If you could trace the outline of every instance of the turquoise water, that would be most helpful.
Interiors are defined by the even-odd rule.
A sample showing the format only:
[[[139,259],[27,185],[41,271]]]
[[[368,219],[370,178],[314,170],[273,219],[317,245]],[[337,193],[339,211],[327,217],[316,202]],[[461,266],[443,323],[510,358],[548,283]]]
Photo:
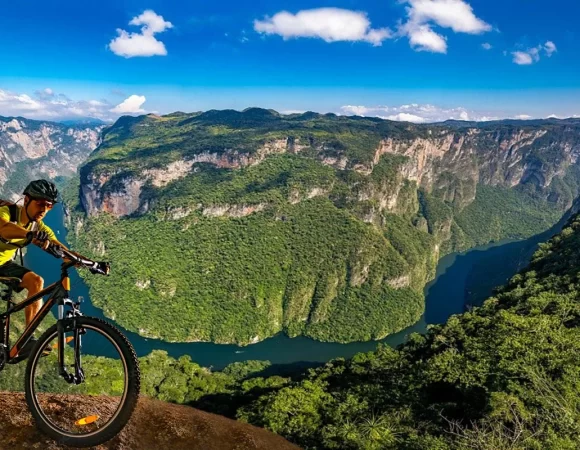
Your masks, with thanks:
[[[558,225],[547,232],[525,241],[504,241],[476,248],[467,252],[445,256],[439,262],[435,279],[425,287],[426,303],[425,313],[419,322],[404,330],[379,341],[394,346],[403,343],[411,332],[425,332],[428,324],[444,323],[451,314],[463,313],[469,304],[478,304],[490,295],[494,287],[502,284],[527,263],[538,243],[544,241],[562,227]],[[125,332],[140,357],[146,355],[155,349],[166,350],[170,356],[177,358],[183,355],[190,355],[193,360],[201,365],[218,370],[233,362],[248,360],[267,360],[280,365],[301,362],[324,362],[337,357],[350,357],[357,353],[374,350],[378,342],[359,342],[347,344],[325,343],[303,337],[289,338],[282,333],[259,343],[245,347],[208,343],[170,343],[153,339],[147,339],[119,327]],[[26,265],[42,276],[47,285],[60,277],[60,261],[36,248],[31,248],[26,257]],[[87,286],[75,272],[71,271],[71,298],[83,297],[82,311],[85,315],[104,318],[101,310],[92,306]],[[44,221],[55,231],[62,242],[66,244],[66,231],[62,207],[59,203]],[[98,354],[98,349],[84,348],[88,352]],[[113,263],[111,276],[115,276]]]

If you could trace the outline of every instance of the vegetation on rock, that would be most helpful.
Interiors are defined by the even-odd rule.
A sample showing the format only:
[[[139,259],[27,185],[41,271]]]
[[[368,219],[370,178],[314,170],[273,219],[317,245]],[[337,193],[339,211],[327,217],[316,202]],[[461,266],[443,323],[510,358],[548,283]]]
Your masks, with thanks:
[[[66,194],[74,233],[68,234],[75,249],[112,260],[123,273],[107,279],[87,278],[93,302],[126,328],[169,341],[204,341],[249,344],[283,331],[291,336],[304,335],[325,341],[348,342],[381,338],[415,323],[424,311],[423,287],[433,276],[437,259],[443,254],[506,238],[524,238],[545,230],[557,221],[578,191],[580,176],[572,169],[548,186],[535,186],[533,176],[551,176],[555,169],[523,176],[533,180],[511,189],[498,182],[477,184],[476,156],[469,156],[460,166],[434,167],[435,172],[419,184],[407,175],[414,161],[397,147],[424,150],[440,141],[454,148],[469,138],[478,158],[490,158],[483,146],[519,145],[527,158],[555,158],[559,151],[542,147],[558,139],[567,142],[574,139],[564,124],[522,125],[498,124],[466,130],[444,125],[418,126],[375,119],[310,113],[282,116],[275,112],[254,108],[242,112],[228,111],[121,118],[104,132],[102,145],[93,153]],[[485,159],[481,166],[496,164]],[[168,319],[174,326],[164,327]]]

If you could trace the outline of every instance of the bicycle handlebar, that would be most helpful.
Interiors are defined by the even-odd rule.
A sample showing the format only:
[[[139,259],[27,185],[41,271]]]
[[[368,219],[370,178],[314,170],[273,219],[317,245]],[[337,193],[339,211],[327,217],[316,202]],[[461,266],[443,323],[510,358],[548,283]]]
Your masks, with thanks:
[[[39,247],[58,258],[66,258],[72,261],[75,265],[79,265],[89,269],[90,272],[94,274],[109,275],[110,269],[110,263],[102,261],[101,262],[93,261],[82,256],[74,253],[61,246],[54,242],[50,242],[49,246],[45,249],[39,245]]]

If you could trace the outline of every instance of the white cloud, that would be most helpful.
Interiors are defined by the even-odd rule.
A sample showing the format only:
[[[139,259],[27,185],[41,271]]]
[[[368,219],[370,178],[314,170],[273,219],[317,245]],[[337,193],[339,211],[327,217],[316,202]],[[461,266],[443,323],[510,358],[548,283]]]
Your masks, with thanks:
[[[302,10],[295,14],[284,11],[279,12],[272,17],[254,21],[254,31],[268,35],[274,34],[282,36],[285,40],[300,37],[320,38],[327,42],[346,41],[364,41],[379,47],[386,39],[407,36],[411,47],[417,51],[423,51],[447,53],[447,38],[436,31],[434,27],[448,28],[457,33],[479,34],[490,31],[492,27],[474,14],[473,9],[465,0],[399,0],[406,4],[407,20],[399,25],[396,34],[388,28],[372,28],[366,13],[338,8],[323,8]]]
[[[490,50],[494,47],[491,44],[486,42],[482,44],[482,48],[486,50]]]
[[[109,43],[110,50],[117,55],[127,58],[135,57],[139,56],[146,57],[158,55],[162,56],[167,55],[167,51],[163,42],[156,39],[154,35],[162,32],[173,27],[173,25],[151,10],[147,10],[139,16],[133,18],[129,23],[130,25],[141,26],[141,33],[130,33],[121,29],[117,29],[118,36]]]
[[[451,28],[454,32],[459,33],[479,34],[491,30],[491,26],[482,20],[476,17],[471,6],[462,0],[406,0],[410,6],[408,9],[409,21],[418,24],[424,24],[433,22],[444,28]]]
[[[405,113],[399,113],[395,115],[383,116],[380,117],[382,118],[394,121],[400,121],[416,123],[423,123],[427,120],[422,117],[413,114]]]
[[[145,10],[141,15],[134,18],[128,24],[138,26],[143,25],[142,30],[142,34],[149,34],[160,33],[164,31],[173,27],[173,25],[169,22],[164,20],[163,16],[157,15],[153,10]]]
[[[341,110],[344,114],[351,115],[365,116],[369,114],[373,116],[372,112],[376,110],[385,110],[384,107],[369,108],[365,106],[346,105],[341,107]],[[388,108],[385,109],[388,110]]]
[[[532,55],[526,52],[518,51],[514,52],[512,52],[513,57],[513,61],[515,64],[522,65],[530,65],[534,62],[533,61]]]
[[[544,45],[544,50],[545,50],[548,57],[551,57],[553,53],[557,52],[557,48],[555,44],[551,41],[547,41]]]
[[[407,9],[408,21],[399,27],[398,35],[408,37],[411,47],[417,51],[426,51],[438,53],[447,53],[447,47],[446,38],[433,30],[433,26],[437,26],[450,29],[457,33],[479,34],[492,30],[491,26],[482,20],[476,17],[471,6],[463,0],[402,0],[409,5]]]
[[[279,35],[286,39],[305,37],[322,39],[327,42],[347,41],[352,42],[362,41],[371,43],[375,46],[380,46],[382,42],[392,36],[391,31],[387,28],[373,29],[366,13],[336,8],[319,8],[317,9],[302,10],[295,14],[283,11],[276,14],[272,17],[267,17],[263,20],[254,20],[254,30],[260,33],[271,35],[272,34]]]
[[[547,41],[544,45],[539,45],[535,47],[530,48],[524,51],[516,51],[512,52],[513,60],[514,63],[520,65],[530,65],[540,61],[540,55],[543,50],[546,56],[551,57],[553,53],[557,51],[556,45],[551,41]]]
[[[0,116],[21,116],[32,119],[50,120],[54,121],[82,117],[90,117],[110,122],[115,120],[120,114],[140,114],[145,113],[142,106],[146,99],[142,96],[132,95],[116,106],[104,99],[73,100],[63,94],[52,92],[48,94],[45,89],[35,91],[33,97],[26,94],[12,92],[0,89]]]
[[[366,117],[377,117],[388,120],[418,123],[430,123],[443,122],[447,120],[457,120],[481,122],[502,120],[506,119],[525,120],[529,120],[537,118],[554,118],[558,119],[569,118],[580,118],[580,115],[555,115],[557,114],[533,116],[529,114],[522,114],[514,115],[509,112],[493,111],[483,111],[471,110],[463,107],[445,108],[430,104],[421,104],[414,103],[397,106],[377,105],[379,106],[349,105],[342,106],[337,113],[345,115],[356,115]]]
[[[302,114],[306,112],[306,110],[284,110],[280,111],[280,114],[285,115],[298,114]]]
[[[144,96],[132,95],[116,106],[109,111],[120,114],[127,114],[144,113],[145,111],[141,107],[145,102],[147,98]]]
[[[164,44],[151,35],[144,35],[136,33],[132,33],[130,34],[123,30],[118,29],[119,36],[111,42],[109,47],[116,55],[128,58],[140,56],[143,57],[156,56],[154,55],[163,56],[168,55]]]
[[[25,94],[17,94],[2,90],[0,90],[0,110],[3,115],[17,115],[42,110],[44,106],[42,103],[33,99],[29,96]]]
[[[447,53],[447,43],[445,37],[442,36],[436,33],[427,25],[422,25],[409,29],[407,32],[411,47],[417,51],[427,51],[437,53]]]
[[[340,113],[347,115],[357,115],[371,117],[378,117],[389,120],[410,122],[417,123],[428,123],[441,122],[446,120],[483,121],[497,120],[500,118],[485,112],[470,111],[463,107],[449,108],[444,108],[429,104],[420,104],[414,103],[397,106],[386,106],[382,105],[378,106],[346,105],[340,108]]]
[[[461,111],[459,115],[459,119],[465,121],[469,121],[470,119],[469,115],[467,111],[463,110],[464,111]]]

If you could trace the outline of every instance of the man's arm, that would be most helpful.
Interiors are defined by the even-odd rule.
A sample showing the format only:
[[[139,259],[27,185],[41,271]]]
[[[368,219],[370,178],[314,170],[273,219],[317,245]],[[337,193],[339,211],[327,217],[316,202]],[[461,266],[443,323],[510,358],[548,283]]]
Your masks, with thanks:
[[[27,239],[29,231],[22,227],[9,221],[4,214],[0,216],[0,236],[6,240],[23,239]],[[33,240],[34,243],[40,245],[45,249],[46,249],[49,244],[53,240],[57,242],[56,237],[50,228],[45,225],[41,226],[43,227],[39,227],[39,231],[47,231],[50,240],[45,241],[41,241]]]
[[[17,239],[26,239],[28,231],[24,228],[20,226],[10,222],[4,218],[0,217],[0,236],[6,240]]]
[[[38,229],[39,231],[43,231],[47,233],[49,237],[49,241],[46,242],[51,242],[56,244],[68,250],[68,248],[56,238],[56,236],[53,230],[41,221],[39,221],[38,224]]]

